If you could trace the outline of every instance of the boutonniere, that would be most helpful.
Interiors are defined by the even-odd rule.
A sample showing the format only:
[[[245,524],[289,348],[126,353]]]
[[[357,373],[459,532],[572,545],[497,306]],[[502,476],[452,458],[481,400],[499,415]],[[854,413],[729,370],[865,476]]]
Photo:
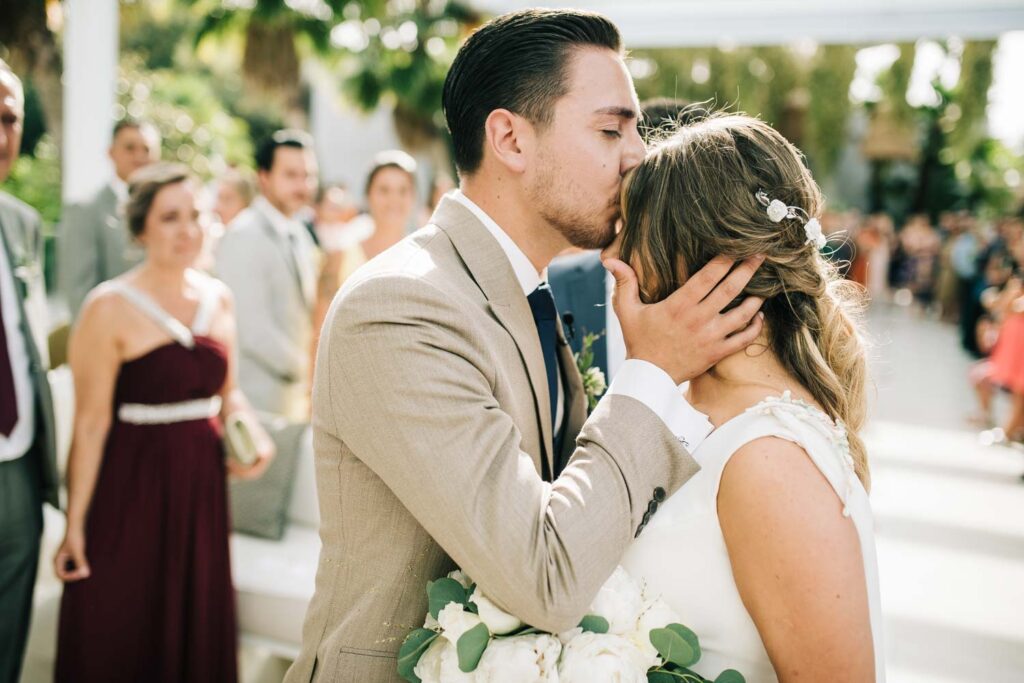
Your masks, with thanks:
[[[20,298],[26,298],[31,286],[42,274],[41,265],[38,258],[23,247],[14,247],[11,256],[13,276],[18,287]]]
[[[601,335],[587,332],[582,341],[581,350],[574,355],[578,369],[582,378],[584,391],[588,404],[588,413],[594,409],[607,388],[606,378],[601,368],[593,366],[594,358],[592,347],[594,343]]]

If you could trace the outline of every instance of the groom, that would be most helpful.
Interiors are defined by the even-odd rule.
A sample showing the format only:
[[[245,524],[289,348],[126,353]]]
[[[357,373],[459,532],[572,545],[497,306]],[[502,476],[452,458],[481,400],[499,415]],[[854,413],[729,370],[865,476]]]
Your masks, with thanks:
[[[567,247],[600,248],[613,239],[621,178],[643,158],[644,147],[637,130],[637,101],[615,26],[600,15],[574,11],[527,10],[501,16],[476,32],[461,49],[444,83],[444,105],[462,188],[442,201],[429,224],[352,275],[336,298],[324,327],[314,381],[313,424],[323,541],[315,595],[306,616],[301,652],[285,681],[397,681],[396,654],[406,633],[424,622],[427,583],[459,565],[503,608],[542,630],[559,631],[575,625],[628,546],[659,506],[698,469],[689,453],[712,428],[679,393],[676,385],[751,342],[761,327],[755,299],[723,315],[719,313],[750,278],[757,264],[714,261],[665,302],[641,305],[633,272],[616,261],[617,305],[629,354],[608,394],[587,420],[581,380],[564,339],[543,273],[552,258]]]

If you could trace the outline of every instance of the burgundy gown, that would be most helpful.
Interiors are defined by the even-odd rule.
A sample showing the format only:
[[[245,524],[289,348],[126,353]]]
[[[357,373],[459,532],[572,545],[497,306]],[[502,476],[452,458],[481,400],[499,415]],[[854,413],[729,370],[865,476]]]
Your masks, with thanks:
[[[121,404],[170,404],[215,396],[224,383],[227,367],[226,349],[219,343],[201,335],[205,331],[204,298],[194,324],[195,336],[179,322],[177,331],[193,348],[174,340],[122,365],[116,382],[114,415],[86,525],[86,553],[91,569],[90,578],[65,585],[61,607],[55,680],[59,682],[233,683],[237,678],[235,606],[229,559],[229,527],[225,469],[219,420],[215,417],[160,424],[128,424],[117,417]],[[166,329],[173,321],[158,319],[152,308],[147,312]]]

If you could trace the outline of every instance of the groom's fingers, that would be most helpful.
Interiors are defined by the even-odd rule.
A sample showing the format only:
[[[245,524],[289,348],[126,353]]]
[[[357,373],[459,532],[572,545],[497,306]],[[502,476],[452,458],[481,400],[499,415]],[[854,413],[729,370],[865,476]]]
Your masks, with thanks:
[[[730,335],[745,329],[757,314],[764,302],[763,298],[757,297],[747,297],[739,306],[721,315],[720,321],[723,329],[726,336]]]
[[[617,259],[610,258],[603,261],[604,267],[615,277],[615,287],[612,298],[613,305],[617,315],[621,318],[624,311],[631,307],[634,307],[640,303],[639,288],[636,275],[632,268],[625,263]]]

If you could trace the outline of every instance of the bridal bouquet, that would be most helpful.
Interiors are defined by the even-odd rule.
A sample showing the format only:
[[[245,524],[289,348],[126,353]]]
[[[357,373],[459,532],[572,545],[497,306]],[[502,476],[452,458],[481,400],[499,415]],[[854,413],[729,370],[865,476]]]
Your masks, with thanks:
[[[697,636],[680,623],[670,608],[660,598],[650,599],[624,569],[618,567],[596,596],[589,613],[576,628],[560,634],[545,633],[531,627],[494,605],[462,571],[454,571],[447,577],[427,584],[429,611],[423,628],[417,629],[406,638],[399,652],[398,673],[410,683],[711,683],[690,669],[702,656]],[[714,683],[745,683],[742,675],[730,668],[714,679]]]

